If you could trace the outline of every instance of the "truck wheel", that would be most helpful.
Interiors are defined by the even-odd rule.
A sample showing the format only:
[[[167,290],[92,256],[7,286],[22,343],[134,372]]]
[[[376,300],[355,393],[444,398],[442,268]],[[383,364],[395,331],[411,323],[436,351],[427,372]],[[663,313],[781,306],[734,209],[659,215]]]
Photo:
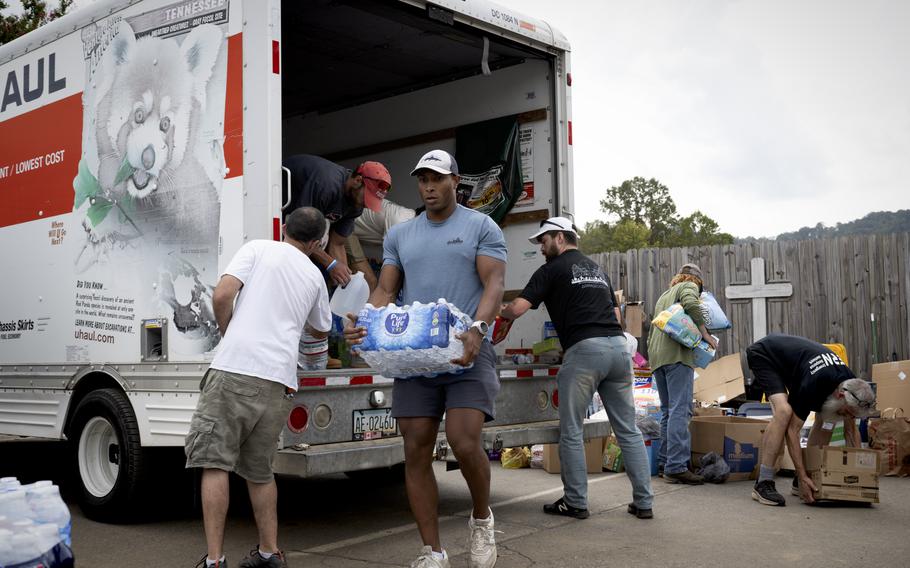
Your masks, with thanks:
[[[114,389],[101,389],[88,394],[77,406],[70,431],[73,448],[75,454],[76,474],[80,487],[80,504],[87,518],[100,521],[122,521],[133,508],[140,494],[144,468],[144,453],[141,446],[138,424],[130,403],[122,392]]]

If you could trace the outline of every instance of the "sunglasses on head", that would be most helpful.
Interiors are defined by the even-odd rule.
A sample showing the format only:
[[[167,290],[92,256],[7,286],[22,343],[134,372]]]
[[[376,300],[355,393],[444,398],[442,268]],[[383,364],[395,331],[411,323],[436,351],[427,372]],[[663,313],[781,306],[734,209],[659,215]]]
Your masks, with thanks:
[[[557,230],[563,231],[568,229],[565,228],[561,225],[547,219],[548,220],[544,220],[540,221],[539,227],[542,228],[546,225],[551,225],[557,227]]]
[[[358,174],[362,176],[364,180],[369,180],[375,184],[379,189],[388,192],[391,188],[391,184],[390,184],[384,180],[382,180],[370,177],[358,172]]]

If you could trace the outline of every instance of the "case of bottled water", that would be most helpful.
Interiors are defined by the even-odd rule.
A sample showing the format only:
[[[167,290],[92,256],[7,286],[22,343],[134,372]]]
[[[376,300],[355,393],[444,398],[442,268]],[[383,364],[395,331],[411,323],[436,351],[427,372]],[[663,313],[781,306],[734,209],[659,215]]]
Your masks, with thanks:
[[[439,374],[462,371],[466,368],[450,362],[463,356],[463,344],[457,337],[468,330],[472,322],[471,318],[443,298],[438,301],[424,304],[419,302],[404,306],[389,305],[377,308],[368,303],[360,312],[356,325],[366,328],[367,333],[362,344],[354,347],[368,364],[385,376],[399,378],[422,376],[432,377]]]
[[[22,486],[15,478],[2,478],[0,482],[0,568],[67,568],[75,566],[71,546],[71,519],[69,511],[59,494],[59,488],[48,480]]]

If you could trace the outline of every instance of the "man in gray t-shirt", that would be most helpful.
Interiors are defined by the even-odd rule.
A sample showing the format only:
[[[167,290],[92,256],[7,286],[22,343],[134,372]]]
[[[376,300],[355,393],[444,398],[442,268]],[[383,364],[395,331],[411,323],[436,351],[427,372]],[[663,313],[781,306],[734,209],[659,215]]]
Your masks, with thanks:
[[[403,303],[430,302],[443,298],[474,318],[474,325],[459,338],[464,344],[464,356],[454,363],[474,366],[460,374],[445,374],[432,378],[395,379],[391,414],[397,418],[404,441],[407,492],[424,546],[417,562],[422,566],[449,567],[439,536],[436,483],[432,467],[432,455],[441,419],[445,413],[446,436],[459,463],[473,499],[473,511],[469,523],[471,534],[471,566],[492,567],[497,556],[489,494],[490,477],[489,460],[482,446],[481,433],[484,422],[494,418],[494,402],[499,390],[493,347],[485,338],[489,324],[497,315],[503,293],[506,258],[506,248],[502,231],[488,216],[457,205],[455,191],[459,178],[456,160],[444,150],[433,150],[422,157],[413,171],[426,211],[413,219],[392,227],[385,240],[383,265],[376,290],[369,296],[372,305],[386,305],[395,301],[401,291]],[[351,345],[359,344],[367,330],[350,324],[344,332]]]

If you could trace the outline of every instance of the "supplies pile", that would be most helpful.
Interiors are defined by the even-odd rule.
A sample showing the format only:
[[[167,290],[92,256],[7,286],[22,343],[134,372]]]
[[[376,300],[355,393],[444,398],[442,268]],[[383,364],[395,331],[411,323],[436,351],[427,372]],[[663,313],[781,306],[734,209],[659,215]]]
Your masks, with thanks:
[[[404,378],[420,376],[432,377],[439,374],[460,371],[466,368],[450,362],[463,356],[463,344],[457,337],[468,330],[472,322],[471,318],[443,299],[425,304],[418,302],[404,306],[389,305],[377,308],[368,303],[359,313],[356,325],[365,328],[367,333],[362,344],[355,348],[369,365],[387,377]]]

